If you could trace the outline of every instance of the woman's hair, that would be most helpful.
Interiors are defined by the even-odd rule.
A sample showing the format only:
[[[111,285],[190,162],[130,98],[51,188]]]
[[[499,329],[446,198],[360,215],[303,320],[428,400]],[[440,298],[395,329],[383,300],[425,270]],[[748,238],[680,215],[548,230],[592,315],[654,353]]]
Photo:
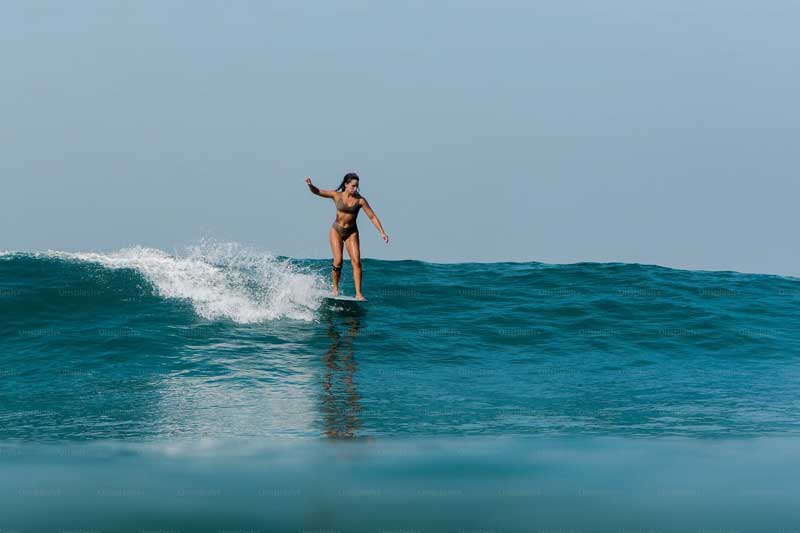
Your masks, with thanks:
[[[336,191],[343,192],[345,189],[346,184],[353,180],[359,180],[359,176],[355,173],[351,172],[352,173],[347,173],[344,177],[340,185],[336,190]]]

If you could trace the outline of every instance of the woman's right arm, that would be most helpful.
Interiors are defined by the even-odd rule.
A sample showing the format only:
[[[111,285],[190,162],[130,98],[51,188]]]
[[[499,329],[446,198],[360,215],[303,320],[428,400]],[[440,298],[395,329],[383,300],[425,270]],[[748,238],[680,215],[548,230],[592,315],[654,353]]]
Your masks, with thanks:
[[[308,186],[311,192],[316,195],[327,198],[335,198],[335,191],[327,190],[321,190],[313,185],[310,178],[306,178],[305,182]]]

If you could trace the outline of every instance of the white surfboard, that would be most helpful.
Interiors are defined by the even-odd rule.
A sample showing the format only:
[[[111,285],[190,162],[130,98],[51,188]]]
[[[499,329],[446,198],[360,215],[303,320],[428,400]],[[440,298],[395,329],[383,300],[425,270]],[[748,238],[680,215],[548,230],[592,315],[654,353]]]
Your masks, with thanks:
[[[340,296],[326,295],[323,299],[336,302],[345,302],[366,303],[368,300],[359,300],[352,296],[338,295]]]

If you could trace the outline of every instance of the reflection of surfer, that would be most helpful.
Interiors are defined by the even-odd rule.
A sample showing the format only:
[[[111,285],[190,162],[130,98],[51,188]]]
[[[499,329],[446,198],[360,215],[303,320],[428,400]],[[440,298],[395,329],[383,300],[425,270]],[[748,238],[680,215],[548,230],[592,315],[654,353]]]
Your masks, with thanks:
[[[332,269],[333,285],[333,296],[339,296],[339,282],[343,259],[343,245],[347,243],[347,249],[352,265],[357,300],[366,300],[361,292],[362,271],[360,257],[360,243],[358,229],[356,221],[359,209],[363,207],[366,214],[379,231],[384,241],[388,244],[389,238],[383,229],[380,221],[365,198],[358,193],[359,179],[357,173],[349,173],[344,176],[342,183],[336,190],[320,190],[312,184],[310,177],[305,180],[312,193],[319,196],[333,199],[336,205],[336,218],[329,232],[329,239],[333,254],[333,265]]]
[[[356,366],[353,348],[353,341],[360,328],[360,323],[358,317],[350,317],[346,320],[350,326],[349,330],[342,335],[337,331],[332,320],[329,326],[328,334],[332,341],[330,346],[324,357],[326,368],[323,382],[324,396],[324,429],[326,436],[334,438],[353,438],[361,423],[359,417],[361,409],[359,402],[360,398],[353,381]]]

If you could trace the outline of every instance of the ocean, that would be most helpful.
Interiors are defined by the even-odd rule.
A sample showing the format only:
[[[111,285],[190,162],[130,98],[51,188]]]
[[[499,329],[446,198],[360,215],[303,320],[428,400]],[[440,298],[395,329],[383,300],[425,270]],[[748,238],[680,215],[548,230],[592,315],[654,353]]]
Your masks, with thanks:
[[[237,243],[202,243],[177,253],[139,246],[111,252],[0,252],[0,493],[0,531],[424,531],[800,531],[800,307],[800,279],[723,271],[688,271],[643,264],[502,262],[449,264],[363,259],[365,304],[330,303],[323,298],[330,290],[330,261],[275,256]],[[354,295],[351,267],[345,258],[341,292]]]

